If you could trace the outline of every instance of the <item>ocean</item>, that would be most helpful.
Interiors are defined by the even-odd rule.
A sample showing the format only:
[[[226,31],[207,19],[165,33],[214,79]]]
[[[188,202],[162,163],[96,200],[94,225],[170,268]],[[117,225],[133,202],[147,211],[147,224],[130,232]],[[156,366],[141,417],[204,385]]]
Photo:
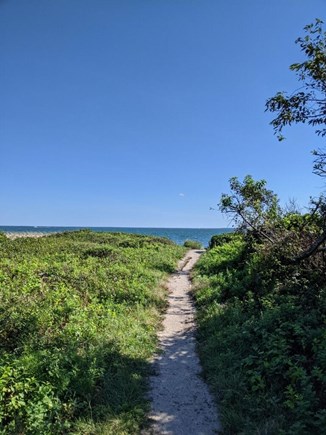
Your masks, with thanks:
[[[98,232],[120,232],[149,235],[164,237],[168,238],[178,244],[182,245],[187,240],[194,240],[200,242],[205,247],[207,247],[212,236],[218,234],[228,232],[232,232],[233,230],[229,228],[216,228],[212,229],[204,228],[142,228],[120,227],[50,227],[40,226],[36,227],[30,226],[0,226],[0,232],[11,233],[54,233],[68,231],[73,231],[85,228]]]

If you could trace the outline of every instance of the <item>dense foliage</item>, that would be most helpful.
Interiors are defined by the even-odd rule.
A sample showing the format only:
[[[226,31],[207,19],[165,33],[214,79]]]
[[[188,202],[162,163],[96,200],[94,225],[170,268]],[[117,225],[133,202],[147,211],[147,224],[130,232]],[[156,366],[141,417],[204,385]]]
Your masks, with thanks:
[[[242,183],[234,176],[230,181],[230,193],[222,195],[219,206],[221,211],[228,214],[236,225],[237,233],[213,237],[210,248],[197,265],[196,274],[197,289],[195,296],[198,307],[199,335],[199,348],[206,376],[218,398],[225,434],[324,434],[326,425],[326,202],[323,194],[317,199],[312,199],[307,213],[302,214],[294,207],[281,209],[276,195],[266,188],[265,180],[256,181],[250,176],[246,176]],[[306,123],[315,127],[317,135],[326,136],[326,33],[322,28],[322,20],[305,27],[306,35],[296,41],[306,57],[305,61],[291,65],[291,69],[296,72],[302,87],[290,95],[280,92],[267,101],[266,109],[276,114],[272,124],[280,140],[284,139],[281,133],[285,126],[298,123]],[[326,152],[321,149],[315,152],[314,172],[323,177],[326,173]]]
[[[250,230],[254,232],[256,236],[272,241],[271,229],[275,224],[280,213],[280,209],[277,196],[270,190],[266,188],[266,180],[260,180],[256,181],[248,174],[242,183],[235,177],[231,177],[230,182],[231,194],[222,194],[219,208],[224,213],[231,215],[231,219],[235,222],[239,230],[245,231]]]
[[[326,260],[321,253],[317,258],[304,260],[299,264],[283,265],[276,249],[265,246],[267,242],[257,242],[250,233],[215,237],[215,245],[202,257],[197,266],[195,275],[199,330],[198,335],[200,354],[206,377],[216,395],[219,404],[224,432],[230,434],[324,434],[326,425]]]
[[[0,362],[0,434],[49,434],[138,433],[146,412],[146,402],[144,396],[148,371],[148,358],[153,354],[156,344],[156,331],[159,310],[165,305],[164,290],[160,282],[167,272],[171,272],[184,250],[166,239],[154,238],[137,235],[95,233],[87,231],[81,231],[34,239],[28,238],[11,241],[0,236]]]
[[[185,241],[183,246],[187,248],[194,249],[202,249],[202,244],[200,242],[193,240],[187,240]]]

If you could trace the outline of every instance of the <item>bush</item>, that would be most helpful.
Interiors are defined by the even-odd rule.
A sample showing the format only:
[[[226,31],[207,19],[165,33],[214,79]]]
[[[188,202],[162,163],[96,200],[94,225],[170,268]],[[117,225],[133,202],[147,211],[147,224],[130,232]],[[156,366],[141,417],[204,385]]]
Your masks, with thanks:
[[[209,249],[211,249],[217,246],[220,246],[224,244],[225,243],[231,242],[234,238],[235,239],[239,237],[239,234],[231,232],[229,233],[224,233],[212,236],[212,237],[209,243]]]
[[[194,249],[202,249],[202,244],[200,242],[191,240],[187,240],[185,241],[183,246],[187,248]]]
[[[145,378],[149,370],[148,360],[156,349],[156,330],[159,318],[159,312],[165,305],[164,292],[159,285],[167,270],[172,269],[185,250],[181,247],[156,238],[128,234],[96,233],[89,231],[77,231],[35,239],[6,240],[0,243],[0,336],[0,434],[6,434],[47,435],[76,433],[139,433],[147,411]]]
[[[197,288],[195,296],[197,306],[199,351],[205,374],[218,400],[224,433],[240,433],[323,434],[326,420],[324,406],[326,399],[326,379],[325,374],[326,336],[324,330],[326,311],[325,265],[319,264],[317,270],[313,264],[285,266],[280,263],[276,251],[267,252],[264,245],[249,246],[249,239],[232,236],[230,240],[213,248],[203,255],[197,264],[194,279]]]

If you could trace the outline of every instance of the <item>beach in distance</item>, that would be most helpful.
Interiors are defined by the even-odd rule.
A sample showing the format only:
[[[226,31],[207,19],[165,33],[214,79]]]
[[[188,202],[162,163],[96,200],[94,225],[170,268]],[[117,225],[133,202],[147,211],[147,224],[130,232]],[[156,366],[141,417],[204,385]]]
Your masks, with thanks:
[[[121,232],[125,233],[149,235],[169,238],[171,240],[180,245],[181,245],[187,240],[192,240],[200,242],[205,247],[207,247],[210,240],[213,235],[220,234],[227,232],[232,232],[233,230],[229,228],[150,228],[116,227],[87,227],[89,229],[96,232]],[[74,231],[82,229],[86,227],[71,227],[40,226],[36,227],[32,226],[0,226],[0,232],[4,232],[9,237],[13,239],[19,237],[39,237],[59,232]]]

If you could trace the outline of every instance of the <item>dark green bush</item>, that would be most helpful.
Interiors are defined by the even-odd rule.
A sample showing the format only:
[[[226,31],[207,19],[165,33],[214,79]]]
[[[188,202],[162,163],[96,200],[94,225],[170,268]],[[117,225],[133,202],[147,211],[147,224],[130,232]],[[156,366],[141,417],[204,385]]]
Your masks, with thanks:
[[[87,258],[87,256],[102,258],[109,258],[113,259],[117,257],[118,254],[115,249],[110,246],[101,245],[98,247],[95,246],[85,251],[84,254]]]
[[[224,233],[212,236],[209,243],[209,249],[211,249],[217,246],[219,246],[223,245],[223,244],[231,241],[240,236],[236,233],[231,232],[229,233]]]
[[[299,265],[283,265],[279,260],[277,250],[266,251],[266,246],[257,244],[254,250],[250,239],[233,236],[228,241],[208,251],[201,259],[196,267],[195,278],[197,289],[195,296],[198,309],[198,332],[199,350],[205,373],[218,399],[224,431],[228,433],[313,434],[323,434],[326,422],[325,404],[326,400],[326,337],[324,327],[326,316],[326,267],[320,263],[315,268],[315,261],[309,260]]]

